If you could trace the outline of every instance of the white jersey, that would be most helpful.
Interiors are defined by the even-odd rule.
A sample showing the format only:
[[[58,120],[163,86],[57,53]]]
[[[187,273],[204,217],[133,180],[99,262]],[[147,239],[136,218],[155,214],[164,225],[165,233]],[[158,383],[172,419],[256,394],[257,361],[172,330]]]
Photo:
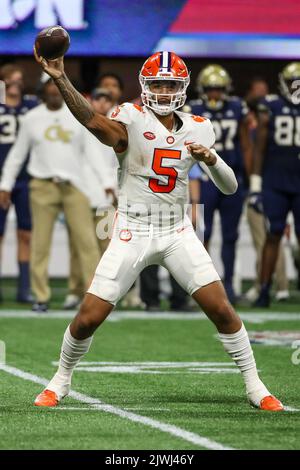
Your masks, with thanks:
[[[114,110],[110,118],[120,122],[126,126],[128,134],[128,149],[122,154],[118,154],[120,166],[119,183],[120,187],[119,200],[119,213],[125,215],[126,211],[129,217],[129,222],[153,224],[155,228],[175,227],[183,220],[188,200],[188,172],[196,160],[187,152],[187,145],[193,143],[201,144],[208,148],[212,147],[215,141],[215,134],[210,120],[197,116],[177,111],[176,112],[182,123],[181,127],[174,131],[170,131],[161,123],[150,109],[129,103],[125,103]],[[176,215],[170,215],[170,211]]]
[[[201,287],[220,279],[207,252],[195,233],[190,221],[186,215],[184,206],[188,201],[188,172],[195,161],[187,151],[187,144],[194,142],[209,148],[214,144],[215,137],[211,122],[207,119],[193,116],[180,112],[176,112],[182,122],[182,126],[175,132],[169,132],[149,109],[126,103],[113,111],[111,118],[121,122],[126,126],[128,133],[128,149],[118,156],[121,168],[120,180],[119,215],[113,231],[111,243],[101,259],[88,292],[113,304],[117,303],[126,293],[141,271],[149,265],[158,264],[165,267],[182,287],[191,295]],[[233,194],[237,188],[237,181],[231,168],[216,154],[216,163],[209,168],[201,162],[201,166],[221,191],[226,194]],[[158,209],[161,220],[152,212]],[[170,209],[176,213],[173,218]]]

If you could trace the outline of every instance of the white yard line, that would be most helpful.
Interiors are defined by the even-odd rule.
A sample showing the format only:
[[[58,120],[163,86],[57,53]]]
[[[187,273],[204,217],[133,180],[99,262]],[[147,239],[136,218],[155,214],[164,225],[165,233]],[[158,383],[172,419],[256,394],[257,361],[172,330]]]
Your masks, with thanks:
[[[50,408],[51,410],[56,411],[69,411],[67,410],[76,411],[80,411],[82,410],[87,411],[91,411],[95,405],[91,405],[90,407],[79,407],[81,406],[76,407],[66,406],[61,406],[61,405],[58,407]],[[170,409],[166,408],[146,407],[124,407],[123,409],[127,411],[171,411]],[[94,410],[98,411],[98,408]]]
[[[295,408],[288,406],[284,406],[284,410],[290,412],[299,412],[300,410],[300,409]]]
[[[158,361],[160,362],[145,361],[141,362],[141,361],[118,362],[106,361],[80,361],[80,366],[105,365],[112,365],[121,366],[125,365],[130,366],[130,365],[145,366],[152,366],[162,368],[191,367],[196,366],[205,367],[218,366],[222,366],[237,367],[233,362],[194,362],[196,361],[190,362],[172,362]],[[57,361],[53,361],[50,363],[54,366],[58,366],[59,362]]]
[[[233,448],[225,446],[215,441],[197,434],[187,431],[174,425],[161,422],[157,420],[136,414],[108,404],[103,403],[97,399],[72,390],[69,395],[72,398],[78,401],[92,406],[92,408],[119,416],[133,422],[139,423],[152,428],[157,429],[168,434],[204,448],[212,450],[234,450]],[[48,384],[48,380],[38,376],[8,365],[0,365],[0,370],[1,370],[19,378],[45,386]]]
[[[206,316],[201,312],[189,313],[179,313],[165,312],[151,313],[139,311],[113,311],[108,317],[106,321],[115,322],[126,320],[182,320],[191,321],[208,320]],[[300,313],[280,312],[259,312],[247,311],[245,312],[240,312],[239,315],[243,321],[250,323],[257,324],[264,323],[270,321],[300,321]],[[50,320],[49,319],[73,319],[77,311],[51,311],[47,313],[37,313],[26,310],[7,310],[5,311],[0,311],[0,318],[24,319],[33,318]]]

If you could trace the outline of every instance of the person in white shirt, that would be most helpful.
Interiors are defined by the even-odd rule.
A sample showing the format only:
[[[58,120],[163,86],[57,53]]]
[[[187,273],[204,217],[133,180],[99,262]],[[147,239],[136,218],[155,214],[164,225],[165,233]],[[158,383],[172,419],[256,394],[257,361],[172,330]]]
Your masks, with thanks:
[[[85,129],[72,115],[63,101],[58,89],[53,81],[49,80],[43,87],[44,103],[27,113],[22,122],[17,140],[10,151],[4,166],[0,186],[0,205],[4,208],[9,207],[11,191],[21,167],[29,152],[30,156],[27,170],[31,177],[30,186],[30,199],[33,227],[31,249],[31,284],[36,301],[33,305],[33,310],[42,312],[47,310],[50,297],[50,290],[48,280],[48,265],[52,234],[55,222],[59,213],[63,211],[75,247],[79,255],[80,268],[86,285],[91,281],[93,272],[98,261],[98,251],[86,185],[82,176],[83,146],[85,133]]]
[[[102,257],[109,243],[117,199],[117,173],[119,165],[115,153],[111,148],[101,143],[89,132],[85,129],[85,158],[83,162],[83,172],[85,180],[89,183],[87,188],[89,195],[99,250],[99,260]],[[68,284],[68,293],[63,305],[65,309],[72,309],[78,306],[85,293],[85,286],[80,267],[78,254],[75,249],[74,244],[69,236],[70,248],[70,274]],[[95,111],[103,115],[107,115],[108,111],[112,108],[112,97],[108,90],[101,88],[95,88],[91,94],[90,103]]]

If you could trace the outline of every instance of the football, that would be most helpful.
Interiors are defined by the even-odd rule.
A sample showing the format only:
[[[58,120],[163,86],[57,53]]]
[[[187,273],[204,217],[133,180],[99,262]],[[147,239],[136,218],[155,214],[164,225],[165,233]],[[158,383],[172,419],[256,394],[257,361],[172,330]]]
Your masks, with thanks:
[[[70,38],[68,33],[63,27],[59,26],[53,26],[42,30],[37,36],[35,40],[35,47],[38,55],[50,60],[53,60],[64,55],[69,48],[70,44]]]

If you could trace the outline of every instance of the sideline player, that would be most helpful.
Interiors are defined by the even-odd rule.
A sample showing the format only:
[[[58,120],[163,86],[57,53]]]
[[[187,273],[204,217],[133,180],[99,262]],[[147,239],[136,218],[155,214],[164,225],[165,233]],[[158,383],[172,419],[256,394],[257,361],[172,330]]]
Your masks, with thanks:
[[[19,125],[24,115],[38,104],[37,98],[33,96],[23,96],[23,71],[18,65],[12,64],[7,64],[2,67],[0,71],[0,78],[4,81],[6,89],[6,97],[5,104],[0,104],[0,169],[1,173],[5,161],[10,149],[15,142],[19,128]],[[11,199],[15,209],[17,221],[18,262],[19,272],[16,301],[28,303],[32,302],[32,297],[30,293],[30,276],[29,269],[31,226],[31,220],[29,204],[29,177],[26,170],[27,163],[26,161],[19,173],[15,184],[12,190]],[[2,244],[8,212],[8,208],[0,208],[0,250]]]
[[[253,206],[262,206],[267,222],[267,235],[262,254],[260,285],[260,293],[253,306],[267,308],[270,304],[270,292],[273,274],[278,256],[280,243],[286,224],[288,212],[292,211],[294,218],[296,236],[300,242],[300,107],[299,94],[300,62],[294,62],[287,65],[279,75],[280,95],[268,95],[260,104],[258,116],[258,125],[256,143],[254,151],[254,165],[250,183],[251,197]]]
[[[184,109],[195,114],[199,114],[210,119],[213,125],[216,137],[215,148],[224,161],[232,168],[239,183],[237,191],[229,197],[221,193],[206,174],[202,174],[201,183],[201,202],[204,206],[204,220],[205,224],[204,239],[204,246],[208,249],[210,239],[212,234],[214,213],[217,209],[220,215],[222,235],[222,243],[221,254],[224,272],[224,286],[228,297],[231,303],[235,303],[236,297],[233,287],[233,280],[236,249],[236,244],[238,237],[238,227],[243,207],[245,190],[243,185],[244,173],[251,155],[251,143],[248,130],[248,110],[246,104],[238,97],[229,95],[231,84],[231,79],[227,71],[218,64],[210,64],[201,71],[197,79],[197,89],[200,98],[191,101]],[[189,177],[193,179],[193,172]]]
[[[215,325],[225,349],[235,362],[243,375],[250,404],[262,409],[276,411],[284,409],[282,403],[271,395],[258,376],[254,356],[245,327],[227,299],[224,288],[208,254],[193,230],[191,223],[183,210],[188,198],[188,171],[197,160],[223,193],[232,194],[237,190],[237,182],[233,172],[212,148],[215,138],[211,122],[207,119],[176,111],[185,102],[189,76],[185,63],[172,52],[157,52],[145,62],[139,76],[142,89],[143,108],[126,102],[113,112],[110,119],[95,113],[90,105],[72,85],[64,72],[63,57],[51,62],[35,56],[46,72],[53,77],[68,106],[76,118],[105,144],[113,147],[119,158],[121,167],[118,215],[112,240],[98,266],[92,283],[78,313],[65,332],[58,370],[46,388],[35,400],[36,406],[56,406],[61,399],[69,393],[73,371],[77,363],[89,349],[94,332],[110,313],[117,302],[128,290],[142,269],[147,265],[160,264],[166,267],[182,287],[188,291]]]

